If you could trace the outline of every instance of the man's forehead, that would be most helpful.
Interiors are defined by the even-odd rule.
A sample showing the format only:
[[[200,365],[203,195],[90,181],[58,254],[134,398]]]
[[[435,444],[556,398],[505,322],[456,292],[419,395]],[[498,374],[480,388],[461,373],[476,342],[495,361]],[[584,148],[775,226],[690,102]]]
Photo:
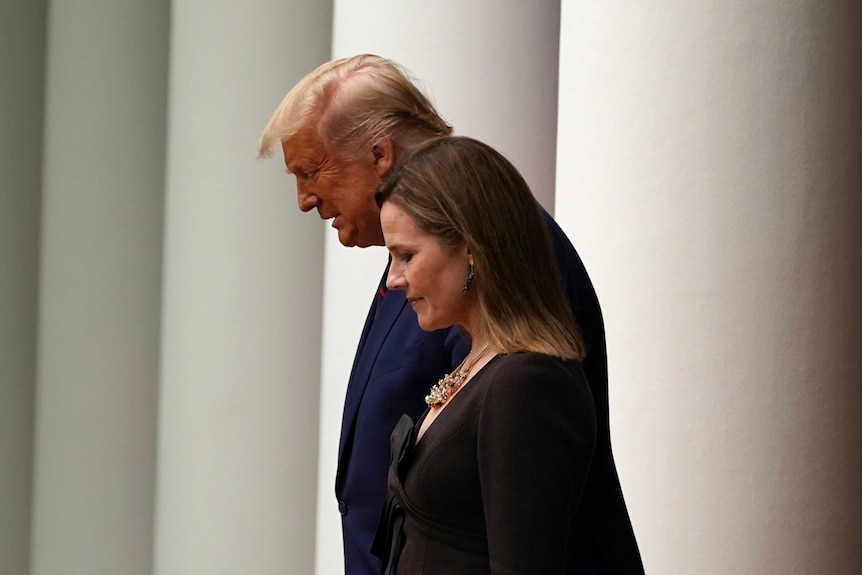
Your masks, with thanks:
[[[316,131],[304,128],[281,143],[286,166],[290,169],[295,164],[318,163],[322,161],[325,155],[325,149]]]

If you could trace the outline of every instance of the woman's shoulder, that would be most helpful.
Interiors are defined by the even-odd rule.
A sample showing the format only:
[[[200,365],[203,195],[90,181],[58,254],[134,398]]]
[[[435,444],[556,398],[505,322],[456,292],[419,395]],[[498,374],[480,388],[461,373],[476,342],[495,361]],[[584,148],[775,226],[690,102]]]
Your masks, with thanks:
[[[519,421],[528,426],[538,417],[549,417],[553,414],[561,415],[566,420],[589,423],[595,419],[593,399],[579,362],[563,360],[545,354],[533,352],[518,352],[499,356],[485,368],[490,368],[481,400],[482,411],[486,416],[503,418],[504,420]]]
[[[542,372],[564,378],[572,378],[579,379],[584,378],[580,363],[575,360],[565,360],[549,355],[537,352],[525,351],[519,351],[498,356],[493,364],[497,375],[519,375],[525,372],[529,373]]]
[[[490,368],[487,373],[489,386],[498,390],[505,388],[513,391],[523,387],[525,391],[533,391],[537,385],[543,388],[556,387],[567,388],[571,387],[588,389],[580,362],[572,360],[563,360],[543,353],[523,351],[506,354],[499,356],[485,368]]]

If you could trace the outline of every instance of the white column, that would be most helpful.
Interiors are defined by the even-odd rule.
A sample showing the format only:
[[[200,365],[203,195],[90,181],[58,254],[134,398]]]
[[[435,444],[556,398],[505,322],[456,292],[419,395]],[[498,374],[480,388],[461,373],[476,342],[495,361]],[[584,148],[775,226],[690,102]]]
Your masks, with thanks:
[[[83,573],[90,575],[149,575],[151,566],[162,223],[167,76],[168,2],[126,1],[52,2],[49,9],[44,154],[44,183],[39,315],[37,412],[32,549],[32,574]]]
[[[155,565],[157,575],[279,574],[312,572],[313,562],[318,425],[323,223],[298,211],[294,189],[281,160],[257,161],[258,134],[285,93],[303,74],[329,58],[331,8],[315,2],[266,0],[248,2],[177,0],[172,3],[172,18],[166,223]]]
[[[558,217],[580,249],[602,300],[608,336],[612,428],[616,458],[647,572],[715,574],[862,573],[862,448],[862,305],[858,294],[862,279],[862,80],[862,8],[853,1],[757,3],[744,2],[694,3],[679,0],[659,3],[564,2],[561,36]]]
[[[0,192],[0,573],[23,574],[29,571],[32,483],[38,277],[45,55],[46,6],[44,1],[13,0],[4,3],[0,20],[0,36],[3,40],[3,48],[0,52]]]
[[[389,0],[371,5],[353,0],[335,1],[333,58],[368,52],[391,58],[409,69],[457,133],[486,141],[511,159],[523,174],[539,199],[550,208],[553,203],[555,166],[559,1],[551,0],[536,2],[460,2],[453,0],[430,2]],[[342,572],[343,564],[340,519],[333,494],[342,408],[346,385],[359,336],[376,285],[387,261],[384,249],[348,250],[340,246],[334,233],[326,233],[324,350],[317,550],[317,574],[324,575]]]

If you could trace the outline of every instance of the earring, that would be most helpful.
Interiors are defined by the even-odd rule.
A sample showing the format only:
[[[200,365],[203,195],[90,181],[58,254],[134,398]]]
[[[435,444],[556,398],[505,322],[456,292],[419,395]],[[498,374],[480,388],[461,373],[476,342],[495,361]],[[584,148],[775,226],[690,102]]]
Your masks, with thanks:
[[[469,267],[470,270],[462,289],[462,293],[466,293],[471,287],[474,279],[474,267],[472,263],[469,264]]]

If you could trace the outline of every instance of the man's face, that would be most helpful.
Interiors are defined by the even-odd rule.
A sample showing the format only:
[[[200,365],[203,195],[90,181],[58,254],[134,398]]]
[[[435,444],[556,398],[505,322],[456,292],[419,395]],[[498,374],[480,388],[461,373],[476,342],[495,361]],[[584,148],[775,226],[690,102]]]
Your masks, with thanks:
[[[316,208],[322,220],[332,219],[332,227],[338,231],[339,241],[346,247],[367,247],[373,245],[383,245],[383,235],[380,226],[379,213],[373,195],[380,182],[372,149],[367,150],[367,156],[357,161],[345,161],[334,157],[325,147],[316,131],[315,120],[311,119],[297,134],[281,143],[287,172],[296,176],[297,202],[301,211],[306,212]]]

